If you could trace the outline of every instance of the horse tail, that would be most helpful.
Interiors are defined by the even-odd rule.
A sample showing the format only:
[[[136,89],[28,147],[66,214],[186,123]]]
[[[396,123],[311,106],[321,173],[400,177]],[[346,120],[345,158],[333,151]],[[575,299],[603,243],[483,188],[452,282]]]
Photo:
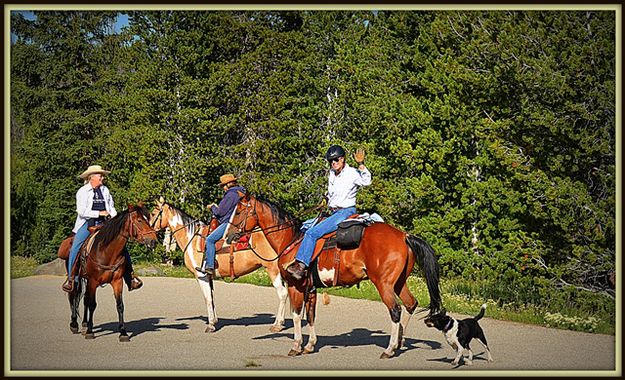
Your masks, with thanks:
[[[71,302],[71,308],[75,311],[77,316],[80,316],[80,303],[82,299],[85,295],[87,286],[87,282],[86,278],[80,277],[75,283],[75,289],[69,295]]]
[[[430,297],[430,314],[437,314],[441,309],[441,298],[439,286],[439,275],[440,271],[438,262],[434,250],[429,244],[419,237],[412,235],[407,235],[406,240],[407,244],[414,254],[417,261],[424,272],[427,285]]]

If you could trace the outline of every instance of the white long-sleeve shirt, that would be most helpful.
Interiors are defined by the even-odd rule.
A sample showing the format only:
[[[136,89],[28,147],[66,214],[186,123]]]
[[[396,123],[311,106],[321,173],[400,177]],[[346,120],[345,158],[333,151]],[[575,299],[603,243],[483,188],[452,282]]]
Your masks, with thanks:
[[[78,190],[76,194],[76,198],[77,216],[73,232],[77,232],[88,219],[93,218],[99,218],[99,210],[92,210],[94,195],[94,190],[90,183],[87,183]],[[107,187],[101,184],[100,189],[103,196],[106,209],[112,218],[117,215],[112,197]]]
[[[356,195],[360,187],[371,185],[371,174],[368,169],[359,170],[350,166],[346,163],[338,176],[332,168],[331,168],[328,183],[328,207],[333,208],[344,208],[356,206]]]

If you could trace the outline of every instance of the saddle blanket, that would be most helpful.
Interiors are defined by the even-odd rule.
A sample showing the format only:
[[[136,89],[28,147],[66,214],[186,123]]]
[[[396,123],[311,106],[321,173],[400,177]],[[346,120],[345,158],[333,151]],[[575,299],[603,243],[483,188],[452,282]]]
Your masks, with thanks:
[[[367,213],[363,213],[353,218],[350,218],[350,220],[356,220],[361,221],[368,225],[375,222],[384,222],[382,217],[376,213],[371,214]],[[320,217],[317,217],[304,221],[300,230],[304,232],[311,228],[318,223]]]

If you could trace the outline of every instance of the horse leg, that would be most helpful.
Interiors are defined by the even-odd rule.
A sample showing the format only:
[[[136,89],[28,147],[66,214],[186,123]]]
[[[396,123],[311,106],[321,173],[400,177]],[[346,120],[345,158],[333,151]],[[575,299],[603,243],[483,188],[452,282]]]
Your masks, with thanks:
[[[284,285],[280,274],[276,265],[272,268],[266,268],[273,285],[276,290],[279,300],[279,305],[274,324],[270,328],[270,332],[278,332],[283,330],[285,321],[285,312],[288,295],[288,290]]]
[[[305,304],[307,315],[307,320],[309,328],[309,340],[307,344],[304,348],[304,353],[310,353],[314,352],[314,348],[317,342],[317,338],[315,328],[316,307],[317,295],[316,289],[307,295]]]
[[[215,311],[213,296],[213,281],[211,276],[206,275],[202,277],[197,278],[199,284],[204,296],[207,309],[208,317],[207,326],[204,332],[215,332],[216,328],[215,326],[218,320]]]
[[[83,304],[83,316],[81,328],[81,334],[84,336],[86,334],[87,328],[88,323],[87,322],[89,313],[88,312],[88,296],[87,292],[85,292]]]
[[[116,302],[116,306],[118,314],[118,319],[119,323],[118,328],[120,333],[119,340],[121,342],[129,342],[130,340],[125,328],[124,318],[123,315],[124,311],[123,296],[123,282],[122,277],[111,282],[111,284]]]
[[[85,339],[94,339],[93,328],[93,318],[95,310],[97,305],[96,300],[96,286],[95,282],[88,281],[85,296],[85,300],[87,311],[87,328],[85,334]]]
[[[409,323],[414,311],[418,307],[418,302],[408,288],[407,284],[404,282],[398,295],[403,303],[405,310],[406,311],[401,314],[401,318],[400,322],[401,326],[399,339],[400,347],[403,346],[404,342],[403,335],[407,330],[408,323]]]
[[[71,316],[70,329],[73,334],[79,334],[78,321],[77,323],[78,315],[78,310],[80,306],[80,298],[81,290],[79,286],[80,281],[76,281],[74,290],[68,294],[68,299],[70,304]]]
[[[294,343],[292,349],[289,351],[288,356],[296,356],[302,354],[302,328],[301,324],[302,318],[303,302],[304,294],[296,289],[296,288],[292,286],[288,288],[289,296],[291,302],[293,323],[294,327]]]
[[[373,281],[384,303],[387,307],[389,311],[392,323],[389,345],[385,351],[381,354],[380,359],[392,358],[399,346],[400,338],[402,335],[400,320],[401,314],[401,306],[397,303],[395,293],[391,284],[387,281],[383,282]]]

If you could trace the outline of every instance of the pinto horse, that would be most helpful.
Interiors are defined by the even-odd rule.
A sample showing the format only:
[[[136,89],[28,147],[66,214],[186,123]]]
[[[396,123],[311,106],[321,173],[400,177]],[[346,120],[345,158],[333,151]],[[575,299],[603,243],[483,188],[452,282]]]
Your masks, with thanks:
[[[310,333],[308,344],[303,348],[303,353],[313,353],[317,339],[315,328],[316,304],[316,288],[312,274],[315,270],[318,275],[316,281],[321,281],[324,286],[352,286],[368,278],[374,284],[389,311],[392,323],[390,342],[380,358],[391,358],[400,346],[409,321],[418,304],[405,283],[417,260],[423,269],[430,297],[430,314],[438,313],[442,307],[439,286],[439,266],[432,247],[420,238],[403,232],[385,223],[374,223],[365,229],[359,247],[347,250],[323,250],[316,260],[316,269],[312,268],[311,274],[298,280],[289,275],[285,268],[294,260],[301,240],[300,223],[281,209],[269,202],[257,199],[247,194],[240,193],[241,198],[232,217],[229,235],[247,232],[260,227],[274,250],[280,254],[279,267],[283,277],[287,280],[294,322],[294,344],[288,356],[294,356],[302,353],[302,330],[301,325],[302,311],[305,306]],[[324,243],[323,237],[317,243],[316,250],[319,250]],[[405,309],[404,314],[396,298],[400,298]]]
[[[152,212],[150,218],[150,225],[158,231],[169,227],[179,247],[183,251],[185,266],[195,277],[203,293],[208,313],[208,318],[206,332],[215,332],[218,319],[216,315],[213,294],[213,277],[198,273],[194,268],[202,266],[204,253],[204,237],[200,231],[207,227],[200,221],[194,220],[181,210],[165,202],[162,196]],[[232,255],[222,254],[218,251],[215,258],[217,265],[215,278],[236,277],[248,274],[262,267],[266,269],[279,298],[279,305],[274,323],[269,330],[273,332],[280,332],[284,327],[285,315],[288,293],[283,283],[277,261],[277,255],[268,243],[261,231],[251,233],[250,242],[252,248],[234,251]]]
[[[126,260],[123,254],[123,250],[129,240],[134,240],[142,243],[153,249],[157,241],[157,237],[155,232],[148,223],[149,213],[141,205],[137,206],[129,205],[128,209],[118,214],[108,221],[85,241],[76,260],[77,270],[80,276],[80,280],[76,282],[73,290],[68,294],[71,312],[71,319],[70,328],[73,333],[79,333],[77,319],[80,300],[84,294],[83,336],[87,339],[93,339],[93,318],[96,307],[96,290],[98,286],[110,283],[115,297],[119,321],[119,341],[126,342],[130,340],[126,330],[123,316],[124,306],[122,297],[123,287],[123,276],[126,270]]]

